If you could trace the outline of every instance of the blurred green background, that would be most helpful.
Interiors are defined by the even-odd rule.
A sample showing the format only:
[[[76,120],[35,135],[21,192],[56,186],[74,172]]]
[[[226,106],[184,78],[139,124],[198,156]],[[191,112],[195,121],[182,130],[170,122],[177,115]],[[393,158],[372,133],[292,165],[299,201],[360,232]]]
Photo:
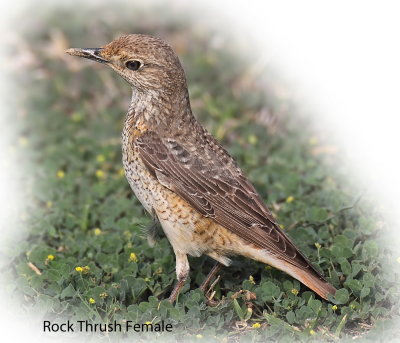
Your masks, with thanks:
[[[31,8],[19,18],[19,29],[8,36],[5,67],[10,77],[13,96],[8,101],[14,110],[3,117],[15,123],[17,132],[9,147],[13,157],[8,163],[22,171],[21,183],[26,207],[14,229],[23,231],[22,237],[4,250],[3,270],[8,279],[7,287],[12,297],[18,298],[25,310],[39,317],[58,321],[84,319],[94,322],[133,320],[140,323],[165,321],[174,325],[174,333],[161,335],[165,341],[185,340],[226,342],[278,340],[282,341],[350,339],[354,337],[373,340],[393,338],[397,329],[399,286],[399,261],[385,242],[385,213],[371,196],[362,193],[341,159],[341,152],[309,118],[307,109],[299,104],[294,91],[277,74],[273,66],[253,53],[257,48],[245,34],[241,35],[206,24],[183,5],[143,7],[116,5],[112,8],[100,5],[80,9],[49,7],[29,15]],[[175,263],[172,250],[165,237],[153,248],[149,247],[144,233],[151,220],[134,196],[123,174],[120,147],[120,137],[124,116],[130,102],[130,88],[122,79],[102,65],[68,56],[64,51],[70,47],[98,47],[125,33],[146,33],[161,37],[171,44],[181,59],[187,75],[193,111],[199,119],[235,157],[282,225],[300,248],[339,290],[331,303],[323,301],[290,276],[262,264],[238,257],[232,266],[223,270],[212,294],[207,294],[215,306],[207,306],[207,299],[197,288],[214,263],[207,257],[190,259],[190,278],[175,305],[166,300],[175,282]],[[142,333],[135,338],[142,340],[155,340],[159,335]],[[88,334],[92,340],[105,334]],[[125,335],[109,335],[113,340]]]

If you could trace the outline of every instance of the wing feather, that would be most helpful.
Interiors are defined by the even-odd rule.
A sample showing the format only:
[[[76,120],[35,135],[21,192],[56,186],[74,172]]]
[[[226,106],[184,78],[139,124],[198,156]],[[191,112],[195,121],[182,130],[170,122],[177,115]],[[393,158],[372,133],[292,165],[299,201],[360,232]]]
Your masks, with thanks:
[[[210,147],[207,142],[202,142],[207,158],[202,158],[200,154],[193,154],[193,148],[188,143],[169,138],[161,138],[154,132],[149,131],[136,140],[136,144],[140,157],[150,172],[166,187],[177,193],[204,216],[213,218],[217,223],[230,230],[246,241],[260,248],[265,249],[292,264],[303,269],[312,268],[319,276],[320,274],[297,249],[287,236],[280,228],[252,185],[237,167],[231,168],[235,163],[228,153],[218,145],[216,149],[212,149],[217,143],[214,139]],[[230,168],[223,168],[228,163]]]

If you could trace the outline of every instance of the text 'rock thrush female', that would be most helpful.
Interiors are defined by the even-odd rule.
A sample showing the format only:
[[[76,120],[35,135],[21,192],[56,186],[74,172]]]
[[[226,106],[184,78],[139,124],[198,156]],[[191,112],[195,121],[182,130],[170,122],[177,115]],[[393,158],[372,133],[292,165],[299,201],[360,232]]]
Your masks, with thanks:
[[[88,58],[107,65],[123,77],[131,86],[133,91],[132,100],[126,116],[122,137],[123,164],[128,182],[145,209],[159,221],[176,255],[176,271],[178,280],[169,300],[174,302],[189,273],[188,254],[192,256],[208,255],[223,265],[228,266],[232,255],[242,255],[265,263],[284,271],[304,284],[325,299],[336,291],[296,247],[281,229],[255,189],[229,154],[199,123],[192,114],[185,74],[178,58],[170,46],[158,38],[146,35],[134,34],[120,37],[102,48],[68,49],[67,54]],[[216,273],[220,265],[216,264],[211,273]],[[205,281],[210,282],[212,274]]]

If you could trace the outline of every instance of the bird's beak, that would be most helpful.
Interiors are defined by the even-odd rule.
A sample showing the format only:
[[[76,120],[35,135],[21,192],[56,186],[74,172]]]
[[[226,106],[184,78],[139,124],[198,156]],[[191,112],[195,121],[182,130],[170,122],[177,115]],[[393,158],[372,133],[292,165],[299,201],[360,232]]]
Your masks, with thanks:
[[[87,48],[83,49],[79,48],[71,48],[67,50],[66,49],[66,53],[71,55],[73,56],[77,56],[86,58],[102,63],[108,63],[109,61],[105,59],[101,56],[101,52],[104,48]]]

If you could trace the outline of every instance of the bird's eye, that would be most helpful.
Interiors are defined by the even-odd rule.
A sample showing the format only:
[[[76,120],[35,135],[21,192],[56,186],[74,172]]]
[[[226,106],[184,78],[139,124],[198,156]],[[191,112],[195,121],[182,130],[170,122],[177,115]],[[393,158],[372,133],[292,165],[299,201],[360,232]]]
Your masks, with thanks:
[[[139,61],[135,60],[129,60],[131,61],[127,61],[125,64],[127,68],[134,71],[138,70],[141,66],[141,63]]]

